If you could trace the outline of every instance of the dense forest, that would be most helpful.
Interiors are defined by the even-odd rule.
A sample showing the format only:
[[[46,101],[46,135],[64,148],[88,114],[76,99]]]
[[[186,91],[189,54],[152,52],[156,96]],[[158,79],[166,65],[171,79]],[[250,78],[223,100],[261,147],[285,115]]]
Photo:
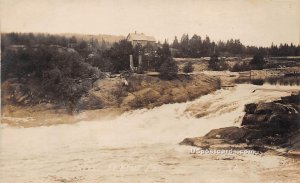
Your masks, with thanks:
[[[144,58],[147,62],[142,65],[139,72],[141,72],[145,69],[151,69],[162,73],[161,77],[164,79],[170,79],[177,74],[178,69],[174,61],[171,57],[169,46],[166,42],[161,48],[156,48],[149,46],[147,48],[139,46],[133,48],[130,42],[123,40],[115,43],[109,47],[102,46],[98,41],[93,39],[89,40],[78,39],[74,37],[67,38],[63,36],[43,34],[30,34],[11,33],[7,34],[2,34],[1,51],[1,77],[2,83],[13,82],[23,87],[23,91],[33,96],[30,102],[37,103],[41,102],[41,99],[49,101],[64,102],[72,112],[79,98],[91,89],[94,81],[105,76],[105,72],[114,73],[120,73],[130,70],[129,61],[129,54],[133,55],[135,66],[137,66],[137,56],[145,51],[154,50]],[[33,87],[29,89],[26,87]]]
[[[195,34],[190,38],[188,34],[183,34],[180,40],[176,37],[171,45],[171,48],[175,49],[174,57],[186,57],[195,58],[204,57],[208,57],[214,54],[218,54],[220,56],[242,56],[240,57],[252,56],[258,53],[260,53],[267,57],[268,56],[276,57],[280,56],[300,56],[300,45],[297,46],[292,44],[284,44],[276,45],[272,44],[270,47],[266,47],[246,46],[241,43],[240,40],[236,39],[235,40],[231,39],[226,41],[222,41],[214,42],[207,36],[203,38]]]
[[[102,40],[100,41],[91,37],[88,39],[81,39],[74,36],[68,37],[57,35],[44,34],[22,33],[7,33],[1,35],[2,40],[1,44],[2,58],[2,72],[1,77],[2,81],[9,77],[23,77],[33,73],[37,76],[41,77],[51,70],[55,69],[60,71],[62,75],[66,75],[74,78],[80,75],[81,71],[77,70],[82,67],[91,69],[95,72],[104,72],[119,73],[125,70],[129,70],[129,55],[132,54],[135,66],[138,66],[138,55],[143,53],[143,64],[139,71],[148,70],[162,72],[167,65],[173,62],[171,56],[178,57],[190,57],[194,58],[203,57],[211,57],[211,61],[210,66],[215,70],[223,70],[228,68],[219,63],[218,57],[231,56],[238,56],[242,57],[258,55],[262,57],[275,56],[298,56],[300,52],[300,45],[296,46],[292,44],[271,45],[271,47],[263,47],[245,46],[238,40],[233,40],[214,42],[207,36],[203,39],[197,35],[193,35],[190,39],[188,34],[183,34],[179,42],[176,36],[171,46],[166,41],[163,45],[159,43],[154,46],[148,45],[145,47],[137,46],[133,48],[131,44],[126,40],[122,40],[113,44],[109,44]],[[176,65],[172,72],[178,70]]]
[[[70,37],[55,35],[43,34],[21,33],[9,33],[7,34],[2,34],[1,51],[2,49],[2,80],[6,78],[9,74],[13,74],[19,77],[24,76],[35,71],[40,77],[44,70],[52,68],[52,67],[59,68],[59,63],[54,63],[55,57],[68,54],[74,55],[73,61],[78,60],[98,69],[104,72],[120,73],[122,71],[129,70],[129,55],[133,54],[134,63],[136,67],[138,64],[138,55],[143,53],[145,61],[142,66],[142,70],[148,70],[159,71],[164,60],[171,56],[169,46],[166,42],[159,46],[153,46],[149,45],[142,47],[138,44],[134,49],[130,42],[123,40],[120,41],[108,46],[108,44],[102,41],[100,42],[96,39],[91,38],[90,40],[83,39],[79,39],[74,36]]]
[[[230,69],[222,57],[227,56],[254,56],[250,63],[237,64],[230,70],[235,71],[254,69],[262,69],[265,65],[264,56],[297,56],[299,53],[299,46],[289,45],[272,46],[268,48],[243,46],[239,40],[230,40],[226,42],[221,41],[217,43],[212,42],[208,36],[203,41],[200,36],[194,35],[190,40],[188,35],[183,35],[179,42],[176,37],[174,41],[170,46],[166,41],[162,44],[158,43],[154,45],[147,45],[143,47],[139,45],[133,47],[131,43],[124,39],[109,45],[102,40],[100,41],[91,37],[91,39],[81,39],[75,36],[67,37],[59,35],[24,33],[6,33],[1,35],[1,77],[2,83],[16,83],[16,87],[21,87],[24,92],[31,96],[31,103],[39,103],[41,100],[61,102],[65,103],[71,111],[76,107],[79,98],[88,92],[93,86],[93,82],[100,78],[107,77],[106,72],[111,73],[127,74],[130,73],[129,55],[133,55],[134,66],[139,69],[135,72],[141,73],[145,70],[159,72],[162,79],[172,79],[177,77],[178,67],[173,57],[199,57],[210,56],[209,69],[214,70],[225,70]],[[191,63],[187,63],[183,70],[186,73],[194,71]],[[138,55],[143,55],[143,65],[138,65]]]

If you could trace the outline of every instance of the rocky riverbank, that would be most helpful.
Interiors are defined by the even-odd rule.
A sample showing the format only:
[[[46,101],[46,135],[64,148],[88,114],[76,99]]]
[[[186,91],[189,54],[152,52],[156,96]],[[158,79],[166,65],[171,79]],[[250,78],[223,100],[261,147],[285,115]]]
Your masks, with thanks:
[[[5,83],[5,89],[8,89],[3,93],[2,100],[2,123],[8,124],[14,126],[28,127],[58,124],[67,124],[85,120],[98,120],[112,118],[121,114],[126,111],[142,108],[151,108],[165,104],[184,102],[191,100],[203,95],[207,94],[220,88],[220,81],[218,77],[208,76],[204,74],[199,74],[195,75],[180,75],[177,79],[171,80],[163,80],[157,77],[153,77],[144,75],[133,75],[126,78],[117,77],[100,79],[93,83],[93,87],[77,101],[74,108],[78,113],[69,115],[66,106],[49,101],[45,101],[38,104],[32,105],[28,99],[27,95],[28,91],[23,91],[19,84]]]
[[[284,154],[295,155],[300,155],[300,114],[299,116],[300,108],[300,92],[287,97],[283,97],[279,100],[265,103],[253,103],[245,105],[245,111],[246,113],[242,121],[241,127],[234,126],[212,130],[203,137],[186,138],[179,144],[196,146],[205,149],[252,149],[264,152],[270,150],[275,150],[282,149]]]

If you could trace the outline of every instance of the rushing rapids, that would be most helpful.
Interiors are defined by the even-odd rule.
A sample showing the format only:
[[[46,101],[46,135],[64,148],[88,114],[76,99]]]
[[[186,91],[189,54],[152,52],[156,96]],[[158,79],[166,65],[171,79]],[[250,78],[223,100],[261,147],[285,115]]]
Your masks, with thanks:
[[[240,182],[247,175],[249,182],[265,180],[271,182],[274,178],[269,174],[280,169],[283,163],[289,163],[285,158],[267,155],[237,155],[230,157],[232,161],[226,161],[227,155],[213,156],[196,156],[190,153],[191,147],[178,145],[185,137],[202,136],[212,129],[234,125],[239,127],[243,114],[244,104],[262,101],[271,101],[289,95],[293,91],[299,91],[299,86],[281,86],[267,85],[259,86],[242,84],[227,90],[222,89],[193,101],[184,103],[168,104],[152,109],[146,109],[131,111],[109,121],[83,121],[79,123],[70,125],[58,125],[46,127],[24,128],[15,128],[3,125],[1,127],[1,182],[100,182],[107,181],[118,182],[122,181],[129,182],[135,181],[158,182],[197,182],[201,181],[206,182],[225,182],[229,181]],[[279,174],[275,176],[279,182],[286,180]],[[293,176],[298,177],[294,174],[288,179],[293,182]],[[300,167],[292,164],[291,167]]]

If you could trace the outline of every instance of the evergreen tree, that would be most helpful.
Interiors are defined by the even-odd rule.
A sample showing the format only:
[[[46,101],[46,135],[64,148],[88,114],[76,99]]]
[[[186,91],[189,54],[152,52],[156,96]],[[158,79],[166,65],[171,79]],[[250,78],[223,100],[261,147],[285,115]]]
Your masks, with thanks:
[[[169,57],[165,60],[164,61],[160,67],[159,71],[160,73],[160,77],[163,79],[172,79],[176,78],[178,71],[178,67],[175,61],[170,57]]]
[[[171,56],[170,47],[169,49],[169,44],[165,41],[162,47],[162,49],[158,49],[157,54],[158,52],[158,63],[156,66],[158,70],[160,73],[161,78],[166,79],[172,79],[176,77],[178,71],[178,67],[176,63]]]
[[[190,46],[189,53],[188,53],[190,57],[197,58],[197,57],[201,57],[201,53],[202,45],[201,37],[195,34],[189,41]]]
[[[128,70],[130,69],[129,62],[129,55],[133,54],[133,48],[131,43],[126,40],[122,40],[119,42],[114,44],[108,52],[108,56],[110,59],[112,63],[113,68],[112,69],[113,72],[118,73],[123,70]]]
[[[262,53],[257,53],[257,55],[256,53],[251,61],[250,60],[250,65],[252,69],[256,69],[260,70],[263,69],[264,66],[266,62],[265,63],[264,57]]]
[[[179,49],[179,43],[177,37],[178,36],[175,36],[172,46],[173,48],[178,49]]]
[[[181,38],[180,45],[180,51],[182,55],[182,57],[189,57],[189,38],[188,34],[183,34]]]

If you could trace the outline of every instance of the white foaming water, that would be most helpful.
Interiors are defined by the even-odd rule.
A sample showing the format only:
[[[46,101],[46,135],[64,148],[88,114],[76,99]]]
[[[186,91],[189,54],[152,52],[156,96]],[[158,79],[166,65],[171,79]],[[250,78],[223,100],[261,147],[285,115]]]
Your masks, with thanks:
[[[146,181],[183,180],[187,176],[192,175],[203,178],[193,168],[198,167],[199,161],[194,161],[189,153],[189,147],[177,145],[185,138],[204,135],[212,129],[229,126],[239,126],[243,114],[244,104],[261,101],[270,101],[288,95],[295,90],[299,90],[298,86],[273,86],[269,85],[257,86],[244,84],[228,90],[220,90],[191,102],[171,104],[167,104],[150,110],[145,109],[128,112],[113,120],[107,121],[87,121],[70,125],[59,125],[46,127],[24,128],[14,128],[2,125],[1,134],[1,179],[5,182],[79,182],[124,181],[141,180]],[[209,160],[200,160],[203,162],[209,164]],[[240,177],[244,176],[246,172],[241,172]],[[214,169],[209,173],[214,176]],[[197,115],[201,118],[196,118],[192,115]],[[257,179],[254,175],[252,181]],[[227,166],[225,163],[219,166]],[[149,176],[146,180],[145,175]]]

